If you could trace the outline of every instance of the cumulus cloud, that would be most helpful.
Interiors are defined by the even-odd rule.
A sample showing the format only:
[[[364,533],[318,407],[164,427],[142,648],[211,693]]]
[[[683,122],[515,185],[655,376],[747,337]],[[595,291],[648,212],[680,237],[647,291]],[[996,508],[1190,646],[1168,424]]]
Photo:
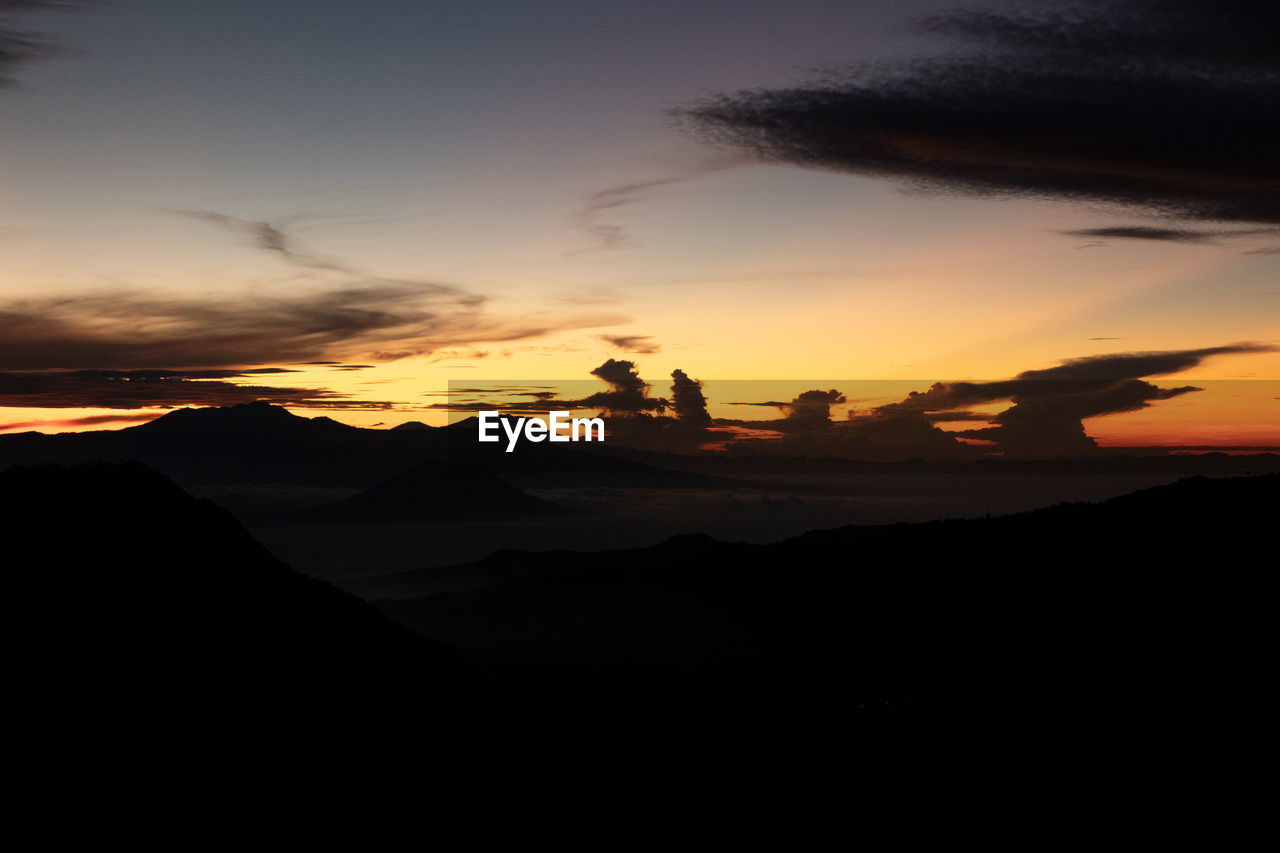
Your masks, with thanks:
[[[627,360],[616,360],[611,358],[590,372],[610,386],[610,391],[598,392],[576,403],[585,408],[598,408],[615,415],[640,414],[664,411],[668,404],[666,400],[647,396],[650,386],[640,378],[635,363]]]
[[[1083,419],[1138,410],[1157,402],[1200,390],[1192,385],[1161,389],[1143,378],[1176,373],[1196,366],[1211,356],[1268,352],[1274,348],[1256,343],[1176,351],[1123,353],[1069,359],[1048,369],[1023,371],[1012,379],[989,382],[934,383],[927,392],[912,392],[902,401],[878,407],[863,418],[927,424],[963,419],[969,407],[1008,400],[1014,405],[988,418],[993,426],[958,432],[957,436],[995,442],[1000,450],[1010,456],[1064,456],[1092,452],[1097,443],[1084,432]]]
[[[711,418],[707,409],[707,402],[700,380],[691,379],[683,370],[676,369],[672,372],[671,405],[680,420],[693,426],[704,426],[710,424]]]
[[[1192,386],[1161,388],[1146,381],[1131,379],[1093,387],[1077,387],[1057,393],[1034,392],[1014,395],[1014,405],[992,418],[996,426],[959,432],[961,436],[993,441],[1009,456],[1075,455],[1091,452],[1097,443],[1084,432],[1083,418],[1141,410],[1156,401],[1166,400],[1202,389]]]
[[[793,88],[757,90],[713,97],[677,113],[710,141],[769,161],[891,178],[913,187],[982,195],[1037,197],[1121,203],[1155,214],[1207,221],[1280,223],[1280,196],[1273,190],[1280,178],[1280,53],[1275,48],[1280,6],[1269,0],[1081,0],[1071,3],[1005,13],[959,10],[921,18],[914,27],[942,38],[949,49],[934,58],[866,66]],[[1108,236],[1186,239],[1177,229],[1129,230]]]
[[[824,390],[815,389],[802,392],[788,404],[775,404],[783,411],[788,421],[796,425],[805,426],[819,426],[831,423],[830,410],[832,405],[846,403],[846,397],[836,389]]]

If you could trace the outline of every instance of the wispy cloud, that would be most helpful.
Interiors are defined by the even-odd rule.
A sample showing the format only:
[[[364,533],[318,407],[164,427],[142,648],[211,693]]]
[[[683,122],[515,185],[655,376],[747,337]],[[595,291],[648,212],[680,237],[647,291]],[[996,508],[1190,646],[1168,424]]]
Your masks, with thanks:
[[[368,274],[338,259],[325,257],[300,247],[296,239],[285,230],[288,226],[288,220],[282,220],[275,223],[263,220],[249,220],[209,210],[171,210],[173,214],[213,224],[231,233],[245,238],[251,246],[276,255],[282,260],[293,265],[311,269],[364,276]]]
[[[503,315],[490,310],[486,296],[456,285],[375,275],[354,264],[302,248],[283,222],[256,221],[210,211],[187,211],[182,214],[241,235],[253,247],[314,273],[307,283],[290,282],[289,291],[261,287],[220,294],[185,295],[143,290],[98,291],[0,301],[0,319],[7,333],[0,340],[0,370],[179,368],[239,368],[249,365],[315,362],[339,360],[386,361],[460,348],[470,351],[478,344],[521,341],[553,332],[618,324],[630,319],[618,314],[544,312]]]
[[[649,199],[659,190],[699,179],[726,170],[750,164],[753,160],[740,154],[726,154],[703,159],[686,167],[655,178],[624,183],[597,191],[588,196],[574,217],[575,222],[593,238],[593,245],[566,253],[570,256],[592,251],[625,248],[636,245],[625,226],[612,219],[624,209]]]
[[[655,342],[652,336],[642,335],[613,335],[601,334],[596,337],[610,344],[614,347],[625,352],[640,354],[653,354],[661,351],[661,346]]]
[[[7,332],[0,340],[0,369],[192,367],[238,367],[247,365],[293,363],[360,356],[395,345],[412,354],[476,338],[510,340],[537,335],[547,328],[489,318],[477,310],[477,301],[447,286],[414,283],[375,283],[322,289],[309,293],[272,294],[261,290],[220,296],[192,296],[136,291],[117,291],[9,300],[0,304],[0,319]]]
[[[70,47],[47,36],[18,28],[17,20],[21,14],[31,12],[76,10],[95,5],[91,0],[80,2],[73,0],[0,0],[0,89],[12,86],[17,82],[14,73],[19,67],[32,62],[70,54],[74,52]]]
[[[389,409],[388,402],[352,400],[335,391],[290,387],[277,387],[233,382],[263,375],[263,371],[199,370],[79,370],[75,371],[0,372],[0,407],[47,408],[91,408],[132,409],[156,407],[227,405],[263,401],[290,406]]]
[[[1139,226],[1130,225],[1068,230],[1061,232],[1066,235],[1098,239],[1140,240],[1183,243],[1215,243],[1224,239],[1275,234],[1280,233],[1280,229],[1274,228],[1230,229],[1203,229]]]
[[[134,424],[147,422],[163,415],[164,411],[144,412],[146,413],[102,415],[74,418],[66,418],[0,423],[0,432],[10,432],[32,430],[47,431],[114,424]]]

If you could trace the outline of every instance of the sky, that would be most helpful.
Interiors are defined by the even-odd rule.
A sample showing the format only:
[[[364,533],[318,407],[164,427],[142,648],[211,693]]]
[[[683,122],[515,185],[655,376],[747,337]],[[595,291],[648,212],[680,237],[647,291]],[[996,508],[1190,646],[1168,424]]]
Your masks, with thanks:
[[[704,380],[901,380],[923,394],[935,383],[1007,381],[1072,364],[1125,365],[1107,381],[1154,383],[1160,389],[1082,416],[1102,443],[1280,444],[1280,229],[1277,114],[1276,13],[1263,2],[1000,3],[908,2],[435,2],[330,0],[194,3],[138,0],[79,4],[0,2],[0,32],[37,33],[61,52],[0,41],[0,175],[0,430],[122,427],[173,407],[266,399],[361,426],[441,418],[429,405],[452,380],[588,379],[605,360],[629,361],[662,394],[674,369]],[[1183,354],[1167,373],[1138,373],[1132,353]]]

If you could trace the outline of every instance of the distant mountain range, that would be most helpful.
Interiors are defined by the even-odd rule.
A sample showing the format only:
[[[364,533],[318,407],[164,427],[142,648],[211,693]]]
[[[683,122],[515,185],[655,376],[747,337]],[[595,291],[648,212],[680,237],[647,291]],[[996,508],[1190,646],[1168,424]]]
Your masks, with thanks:
[[[831,752],[887,749],[922,760],[942,754],[1019,755],[1034,761],[1095,761],[1139,768],[1209,766],[1226,750],[1252,748],[1274,644],[1273,615],[1277,577],[1275,513],[1280,501],[1280,475],[1227,479],[1195,478],[1096,504],[1067,504],[1013,516],[816,532],[775,544],[753,545],[686,536],[653,548],[606,552],[504,552],[451,573],[487,577],[489,584],[471,591],[414,597],[412,574],[354,583],[396,621],[454,646],[513,691],[571,715],[583,708],[623,729],[642,719],[646,732],[716,741],[783,737]]]
[[[1066,504],[1006,517],[832,529],[760,546],[684,535],[654,547],[592,552],[503,552],[451,571],[484,577],[471,591],[415,596],[412,577],[381,578],[360,589],[377,607],[292,571],[265,551],[228,514],[136,464],[21,468],[0,473],[0,510],[8,535],[8,620],[17,725],[50,761],[119,762],[171,752],[187,763],[221,755],[299,750],[327,761],[369,749],[437,764],[450,750],[543,745],[555,756],[606,755],[613,763],[698,754],[726,773],[731,766],[828,768],[1022,765],[1064,780],[1086,780],[1104,767],[1152,785],[1169,778],[1229,773],[1267,737],[1276,571],[1274,524],[1280,477],[1194,478],[1096,504]]]
[[[365,489],[384,483],[422,466],[437,466],[457,472],[482,468],[522,489],[608,484],[618,488],[715,487],[717,480],[701,475],[666,470],[643,463],[606,457],[589,451],[547,444],[530,444],[511,454],[498,445],[480,444],[467,432],[468,423],[436,428],[423,425],[387,430],[362,429],[343,425],[326,417],[302,418],[264,402],[225,407],[177,410],[148,423],[118,430],[50,435],[31,433],[0,435],[0,470],[14,464],[138,461],[169,476],[184,486],[236,483]]]

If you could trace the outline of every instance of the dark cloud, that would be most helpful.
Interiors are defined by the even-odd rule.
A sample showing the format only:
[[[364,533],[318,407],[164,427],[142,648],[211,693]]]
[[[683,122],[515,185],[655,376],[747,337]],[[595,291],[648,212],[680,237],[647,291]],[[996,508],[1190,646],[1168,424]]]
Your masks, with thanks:
[[[216,226],[246,239],[251,246],[307,271],[307,289],[278,297],[261,290],[236,295],[184,297],[125,291],[0,302],[0,318],[15,332],[0,343],[0,369],[242,366],[249,363],[280,362],[340,365],[334,358],[355,357],[381,362],[422,355],[480,358],[488,354],[471,348],[478,343],[524,340],[555,331],[626,322],[628,318],[616,315],[571,316],[542,313],[503,318],[483,312],[487,297],[451,284],[378,276],[350,263],[303,248],[289,232],[290,220],[253,220],[206,210],[171,211]]]
[[[1140,226],[1118,226],[1062,231],[1064,235],[1108,239],[1134,239],[1170,242],[1197,243],[1211,242],[1214,238],[1214,232],[1202,230]]]
[[[1218,230],[1143,226],[1116,226],[1062,231],[1065,235],[1104,239],[1128,239],[1188,243],[1211,243],[1220,239],[1276,233],[1277,229],[1269,228]]]
[[[386,408],[391,405],[385,402],[350,400],[335,392],[324,390],[239,384],[227,380],[247,377],[247,372],[226,370],[79,370],[75,371],[0,372],[0,407],[137,409],[146,407],[215,406],[262,401],[297,407]]]
[[[1018,380],[1077,380],[1104,381],[1165,375],[1179,372],[1199,365],[1207,358],[1220,355],[1264,353],[1274,351],[1273,346],[1253,343],[1242,343],[1230,345],[1189,350],[1123,353],[1081,357],[1067,360],[1052,368],[1025,371],[1017,376]]]
[[[736,405],[775,408],[781,411],[784,417],[778,421],[766,422],[775,428],[783,431],[795,428],[811,428],[828,426],[831,422],[830,409],[831,405],[847,403],[846,397],[836,389],[824,390],[816,389],[803,392],[790,401],[732,402],[728,405]],[[723,421],[727,424],[745,425],[753,422]]]
[[[724,433],[720,448],[731,452],[816,457],[830,456],[870,460],[977,459],[995,452],[1011,458],[1075,457],[1098,449],[1082,423],[1089,418],[1134,411],[1199,390],[1194,386],[1160,387],[1144,379],[1192,369],[1213,356],[1270,352],[1276,348],[1259,344],[1243,344],[1176,351],[1117,353],[1064,360],[1054,367],[1024,371],[1010,379],[987,382],[937,382],[925,392],[913,392],[898,402],[850,413],[846,419],[832,421],[830,407],[850,402],[838,389],[811,389],[786,402],[748,402],[733,404],[778,408],[784,416],[773,420],[710,419],[701,383],[679,370],[672,372],[672,400],[653,399],[634,362],[609,359],[591,373],[609,384],[611,389],[582,399],[558,399],[552,389],[538,386],[452,388],[449,401],[427,406],[457,412],[493,409],[513,413],[592,409],[615,415],[661,413],[670,407],[677,418],[660,416],[621,420],[611,426],[611,435],[631,446],[670,450],[693,433],[681,424],[695,423]],[[976,425],[953,433],[938,426],[949,423]],[[1004,404],[1000,412],[975,411],[975,407]],[[688,452],[710,445],[702,439],[688,446]]]
[[[66,45],[47,36],[17,28],[17,18],[23,13],[46,11],[62,11],[80,9],[94,5],[90,0],[79,2],[72,0],[0,0],[0,88],[6,88],[15,84],[14,72],[20,67],[31,62],[68,55],[75,52]]]
[[[824,390],[810,390],[800,393],[792,402],[779,406],[784,412],[788,421],[794,424],[809,427],[830,424],[830,409],[832,405],[846,403],[846,397],[836,389]]]
[[[1157,401],[1165,400],[1202,389],[1192,386],[1162,388],[1141,380],[1125,380],[1094,388],[1074,388],[1057,393],[1023,393],[1013,397],[1015,405],[993,417],[994,427],[959,432],[958,436],[993,441],[1009,456],[1069,456],[1089,453],[1097,447],[1096,442],[1085,433],[1082,421],[1086,418],[1140,410]]]
[[[1155,403],[1198,390],[1194,385],[1163,389],[1142,379],[1179,372],[1197,366],[1210,356],[1267,352],[1274,348],[1252,343],[1192,350],[1109,354],[1067,360],[1052,368],[1024,371],[1008,381],[935,383],[927,392],[913,392],[900,402],[881,406],[863,417],[869,419],[894,419],[900,424],[914,421],[925,424],[962,419],[968,407],[1010,400],[1014,405],[993,416],[981,416],[994,426],[959,432],[957,436],[996,442],[998,449],[1010,456],[1069,456],[1092,451],[1097,445],[1084,431],[1082,419],[1139,410]]]
[[[693,426],[704,426],[710,424],[711,418],[707,409],[707,401],[703,392],[703,387],[701,381],[692,379],[680,369],[676,369],[672,372],[671,405],[680,420]]]
[[[1007,12],[956,11],[919,19],[917,29],[942,37],[951,49],[932,59],[868,66],[795,88],[750,91],[715,97],[677,113],[711,141],[771,161],[891,178],[919,187],[986,195],[1026,196],[1123,203],[1157,214],[1200,220],[1280,223],[1280,159],[1274,155],[1280,147],[1280,5],[1270,0],[1138,0],[1086,2]]]
[[[671,405],[666,399],[649,397],[650,385],[640,377],[633,361],[609,359],[591,371],[592,375],[608,384],[610,390],[594,393],[582,399],[565,399],[558,397],[557,392],[544,386],[477,388],[450,387],[448,402],[431,404],[425,407],[456,412],[473,412],[492,409],[507,412],[531,412],[544,413],[551,410],[573,410],[596,409],[606,414],[622,416],[660,414]],[[512,400],[511,397],[527,397],[527,400]]]
[[[658,352],[662,349],[659,344],[653,342],[653,336],[631,335],[617,336],[602,334],[596,336],[600,339],[623,351],[640,354],[653,354]]]
[[[648,397],[650,386],[639,375],[633,361],[609,359],[590,373],[610,385],[609,390],[595,393],[581,399],[560,399],[554,390],[539,386],[528,386],[524,388],[450,388],[450,401],[427,406],[458,412],[472,412],[484,409],[491,409],[509,412],[545,412],[552,410],[596,409],[608,414],[627,416],[663,412],[670,405],[666,399]],[[530,400],[510,400],[508,396],[524,396]],[[495,402],[492,395],[507,395],[504,399]],[[461,399],[462,394],[475,394],[472,399]]]
[[[590,372],[611,386],[611,390],[593,394],[578,402],[583,408],[597,408],[615,415],[640,414],[664,411],[668,404],[665,399],[648,397],[649,385],[640,378],[635,363],[627,360],[616,360],[611,358]]]
[[[939,428],[927,417],[873,413],[868,416],[852,417],[840,427],[844,428],[839,436],[839,453],[843,455],[872,460],[943,459],[968,458],[974,454],[957,439],[955,435]]]
[[[926,420],[933,422],[992,422],[994,415],[980,412],[960,411],[947,411],[945,412],[934,412],[926,413]],[[857,414],[850,412],[850,419],[855,419]]]
[[[86,417],[18,422],[0,423],[0,431],[35,430],[42,431],[109,424],[138,423],[147,422],[163,415],[164,410],[144,413],[90,416]]]
[[[768,422],[717,420],[717,426],[767,427],[782,433],[782,441],[732,441],[749,452],[790,455],[846,457],[871,460],[944,459],[974,459],[995,452],[1011,458],[1072,457],[1096,452],[1096,442],[1085,433],[1084,419],[1134,411],[1199,390],[1191,385],[1162,388],[1143,378],[1181,372],[1217,355],[1260,353],[1275,349],[1255,343],[1178,351],[1121,353],[1070,359],[1050,368],[1024,371],[1011,379],[988,382],[937,382],[925,392],[912,392],[904,400],[857,412],[838,422],[830,419],[829,406],[846,401],[837,389],[807,391],[788,403],[752,403],[780,408],[786,417]],[[951,433],[938,425],[950,422],[969,422],[981,425]],[[999,413],[975,412],[974,407],[1008,403]],[[981,442],[983,446],[969,446],[967,442]]]
[[[511,341],[539,336],[555,329],[607,322],[611,318],[551,317],[496,318],[480,311],[471,295],[450,287],[426,283],[380,281],[355,285],[339,284],[306,292],[275,295],[260,291],[217,297],[206,295],[181,296],[132,291],[96,292],[70,296],[51,296],[0,302],[0,324],[6,331],[0,339],[0,369],[159,368],[236,367],[249,364],[317,362],[332,356],[359,356],[381,361],[426,354],[448,346],[483,341]]]

